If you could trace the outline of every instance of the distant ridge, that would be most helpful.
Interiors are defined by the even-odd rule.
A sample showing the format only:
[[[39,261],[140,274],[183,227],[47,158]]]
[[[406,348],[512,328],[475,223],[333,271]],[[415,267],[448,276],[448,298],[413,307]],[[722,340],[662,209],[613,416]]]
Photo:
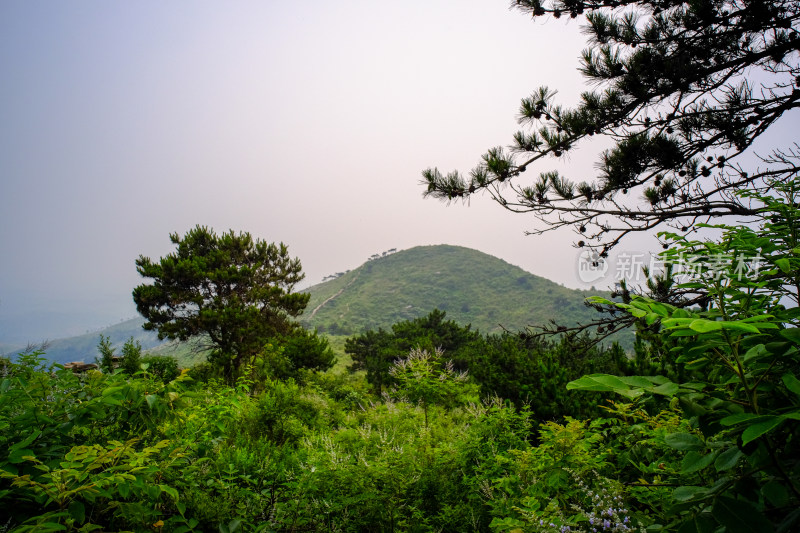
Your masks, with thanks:
[[[563,325],[587,322],[597,314],[583,304],[585,298],[592,295],[608,295],[601,291],[581,291],[567,288],[480,251],[452,245],[419,246],[373,257],[359,267],[303,290],[311,295],[309,303],[300,320],[304,327],[333,335],[355,335],[368,329],[389,328],[397,322],[424,316],[434,309],[446,310],[447,318],[463,325],[470,324],[482,333],[497,333],[503,330],[518,331],[530,325],[545,325],[552,319]],[[97,346],[101,334],[109,337],[118,350],[131,336],[150,352],[176,356],[182,361],[196,360],[188,344],[159,342],[156,333],[142,330],[144,318],[138,317],[89,334],[51,341],[45,357],[59,363],[75,361],[92,362],[97,355]],[[11,356],[23,348],[5,344],[0,352]],[[618,339],[627,347],[632,346],[633,333]]]
[[[433,245],[416,247],[372,259],[352,271],[306,289],[311,298],[305,315],[301,315],[301,321],[306,327],[332,334],[356,334],[368,329],[387,328],[399,321],[420,317],[437,308],[446,312],[448,318],[464,325],[469,324],[483,333],[497,333],[504,328],[515,331],[530,325],[543,325],[554,319],[566,325],[589,321],[596,313],[584,305],[585,298],[603,292],[573,290],[525,271],[500,259],[476,250],[452,245]]]
[[[124,321],[101,330],[81,335],[47,341],[47,347],[45,355],[48,359],[61,364],[74,361],[93,362],[95,357],[99,356],[97,349],[101,334],[109,337],[112,344],[116,349],[116,353],[120,353],[121,346],[132,337],[141,343],[144,350],[152,348],[161,344],[155,332],[145,331],[142,327],[144,319],[139,317]],[[9,344],[3,348],[3,353],[14,355],[26,347],[22,346],[12,348]]]

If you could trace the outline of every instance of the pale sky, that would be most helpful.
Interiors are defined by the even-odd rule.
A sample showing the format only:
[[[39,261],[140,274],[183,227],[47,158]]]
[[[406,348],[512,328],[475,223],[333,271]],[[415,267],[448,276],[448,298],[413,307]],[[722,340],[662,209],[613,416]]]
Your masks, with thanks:
[[[577,71],[579,53],[586,43],[578,21],[533,21],[502,0],[336,1],[279,2],[259,1],[74,1],[3,0],[0,10],[0,343],[21,335],[21,316],[40,337],[54,338],[136,316],[130,291],[141,282],[133,263],[140,253],[155,258],[173,251],[167,235],[204,224],[218,231],[248,231],[259,239],[284,242],[301,260],[310,285],[335,272],[355,268],[375,252],[443,242],[478,249],[567,286],[584,288],[577,276],[574,235],[568,231],[527,238],[523,231],[537,226],[533,218],[509,213],[483,196],[451,207],[422,197],[421,171],[428,167],[469,170],[487,148],[511,143],[520,99],[543,83],[558,91],[562,102],[571,104],[586,87]],[[570,178],[591,177],[596,153],[572,155]]]

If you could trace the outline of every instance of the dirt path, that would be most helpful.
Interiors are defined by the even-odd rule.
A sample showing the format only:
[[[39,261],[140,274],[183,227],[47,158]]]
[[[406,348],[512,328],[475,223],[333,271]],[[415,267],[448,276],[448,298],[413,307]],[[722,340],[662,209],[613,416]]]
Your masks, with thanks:
[[[356,274],[351,281],[336,293],[325,300],[314,309],[309,316],[309,320],[313,318],[318,311],[325,305],[340,295],[356,281],[360,275],[361,271],[360,268],[356,273]]]

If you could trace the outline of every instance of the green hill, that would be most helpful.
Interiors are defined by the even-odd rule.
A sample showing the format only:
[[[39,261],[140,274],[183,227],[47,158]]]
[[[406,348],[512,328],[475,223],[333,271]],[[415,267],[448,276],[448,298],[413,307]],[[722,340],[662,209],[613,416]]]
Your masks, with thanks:
[[[584,305],[585,298],[599,292],[573,290],[527,272],[500,259],[472,249],[447,245],[418,247],[375,258],[335,279],[313,286],[305,291],[311,294],[310,302],[300,320],[306,327],[316,328],[321,332],[338,335],[359,333],[367,329],[386,328],[397,322],[426,315],[435,308],[446,311],[448,318],[465,325],[469,324],[483,333],[498,333],[504,328],[515,331],[530,325],[545,325],[552,319],[566,325],[589,321],[596,313]]]
[[[300,318],[304,326],[334,336],[359,334],[368,329],[389,328],[397,322],[424,316],[436,308],[447,312],[447,318],[464,325],[469,324],[482,333],[496,333],[506,329],[516,331],[530,325],[545,325],[553,318],[560,324],[568,325],[591,320],[595,312],[583,304],[585,298],[601,292],[573,290],[527,272],[500,259],[478,251],[458,246],[437,245],[417,247],[373,258],[356,269],[304,290],[312,295],[305,312]],[[109,336],[117,350],[132,336],[150,353],[175,356],[183,366],[204,359],[203,351],[186,343],[161,343],[155,333],[142,330],[143,318],[135,318],[93,333],[52,341],[47,350],[47,358],[60,363],[75,361],[92,362],[97,355],[97,345],[101,334]],[[3,353],[13,353],[24,348],[4,346]],[[633,337],[630,333],[630,339],[622,338],[623,345],[629,346]]]

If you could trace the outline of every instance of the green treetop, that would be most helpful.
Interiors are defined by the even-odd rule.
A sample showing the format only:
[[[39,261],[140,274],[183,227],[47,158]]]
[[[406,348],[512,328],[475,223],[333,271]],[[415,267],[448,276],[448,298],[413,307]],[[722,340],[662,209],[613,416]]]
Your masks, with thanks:
[[[309,294],[291,292],[296,284],[303,279],[300,261],[289,256],[287,246],[253,239],[250,234],[230,231],[219,236],[206,227],[197,226],[182,237],[172,233],[169,238],[177,247],[176,251],[155,262],[141,255],[136,262],[137,270],[143,277],[152,279],[154,283],[140,285],[133,290],[133,298],[140,314],[147,319],[145,329],[158,331],[159,338],[187,340],[191,337],[206,337],[214,349],[212,356],[228,379],[233,378],[242,366],[253,363],[256,356],[270,338],[289,333],[298,327],[292,319],[300,314],[308,304]]]

